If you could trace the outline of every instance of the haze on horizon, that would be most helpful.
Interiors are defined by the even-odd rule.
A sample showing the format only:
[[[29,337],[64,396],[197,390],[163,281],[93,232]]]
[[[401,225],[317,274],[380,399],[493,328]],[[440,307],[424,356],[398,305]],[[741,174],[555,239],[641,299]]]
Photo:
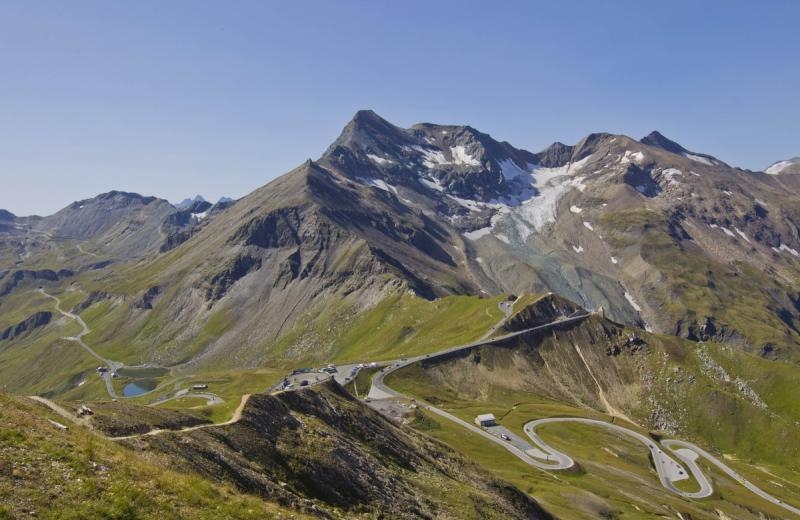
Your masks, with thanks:
[[[306,160],[318,157],[358,109],[369,108],[404,128],[420,121],[468,125],[535,152],[557,140],[571,144],[592,131],[621,132],[637,139],[655,129],[694,151],[708,153],[739,167],[761,170],[774,161],[800,155],[800,102],[800,68],[794,66],[800,48],[795,27],[800,11],[798,2],[778,1],[756,8],[750,2],[593,3],[511,2],[500,6],[487,2],[414,2],[399,4],[305,2],[303,6],[274,2],[238,2],[235,7],[211,2],[67,3],[4,3],[0,8],[0,64],[4,73],[0,101],[0,207],[21,215],[52,213],[72,202],[114,189],[159,196],[174,202],[199,193],[209,199],[242,196]]]

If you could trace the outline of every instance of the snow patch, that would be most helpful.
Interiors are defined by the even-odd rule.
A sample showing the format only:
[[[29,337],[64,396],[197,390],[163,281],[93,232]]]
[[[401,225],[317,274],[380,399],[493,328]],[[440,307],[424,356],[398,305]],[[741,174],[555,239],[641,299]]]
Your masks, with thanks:
[[[690,171],[689,173],[694,176],[698,177],[702,176],[701,175],[693,171]]]
[[[780,244],[779,248],[772,248],[778,252],[783,251],[787,252],[791,254],[796,257],[800,257],[800,252],[782,243],[783,244]]]
[[[714,162],[713,162],[707,158],[697,155],[686,152],[685,151],[682,155],[687,158],[693,161],[710,166],[714,166]]]
[[[633,152],[627,149],[622,157],[621,156],[620,163],[623,164],[627,164],[631,162],[637,163],[641,163],[644,159],[644,155],[641,151]]]
[[[392,192],[396,194],[399,192],[396,187],[387,183],[383,179],[362,178],[360,177],[356,179],[363,184],[377,188],[387,192]]]
[[[192,213],[192,216],[198,219],[199,220],[203,220],[208,215],[208,211],[203,211],[205,212],[196,213]]]
[[[591,223],[586,221],[583,221],[583,225],[588,229],[592,231],[594,231],[594,229]]]
[[[529,174],[530,172],[525,170],[521,168],[511,159],[507,159],[499,162],[502,173],[506,180],[511,180],[515,178],[520,176]]]
[[[507,244],[510,244],[510,239],[504,234],[503,234],[498,233],[494,235],[497,239]]]
[[[722,190],[722,193],[728,196],[732,196],[734,194],[731,191],[727,190]]]
[[[633,298],[631,294],[626,291],[624,295],[627,300],[630,304],[633,309],[638,312],[641,312],[641,308],[636,302]]]
[[[573,245],[572,247],[573,249],[576,253],[580,253],[584,252],[584,248],[581,246],[577,246],[577,247]]]
[[[466,152],[465,146],[456,146],[450,148],[453,159],[453,163],[459,165],[480,166],[480,162],[472,156]]]
[[[722,230],[725,234],[731,237],[735,237],[734,233],[729,229],[725,227],[721,226],[717,224],[709,224],[709,227],[713,229],[718,229]]]
[[[395,161],[372,154],[366,154],[368,158],[379,165],[394,164],[394,162]]]
[[[792,165],[792,161],[788,161],[784,160],[785,161],[780,161],[772,165],[763,171],[770,175],[776,175],[780,174],[783,170]]]
[[[612,256],[611,257],[611,262],[616,265],[617,263],[618,265],[618,259],[616,257]]]
[[[736,227],[734,227],[735,232],[742,237],[745,241],[749,243],[751,242],[750,240],[745,233]]]
[[[419,178],[420,182],[426,186],[436,191],[443,192],[445,187],[440,183],[438,181],[425,178]]]
[[[675,168],[667,168],[662,171],[662,174],[669,184],[674,185],[680,185],[681,183],[675,178],[678,176],[682,176],[683,172]]]
[[[573,205],[573,206],[570,207],[570,210],[572,213],[579,214],[583,211],[582,208],[578,207]]]
[[[423,165],[427,168],[431,169],[436,167],[438,165],[444,165],[449,164],[443,153],[439,150],[427,149],[420,146],[413,146],[412,149],[422,154],[423,156]]]
[[[464,233],[463,234],[464,237],[471,240],[476,240],[482,237],[490,234],[492,230],[491,226],[482,228],[472,231]]]
[[[451,195],[447,196],[452,199],[462,206],[468,209],[473,212],[479,212],[482,208],[482,204],[476,201],[461,198]]]

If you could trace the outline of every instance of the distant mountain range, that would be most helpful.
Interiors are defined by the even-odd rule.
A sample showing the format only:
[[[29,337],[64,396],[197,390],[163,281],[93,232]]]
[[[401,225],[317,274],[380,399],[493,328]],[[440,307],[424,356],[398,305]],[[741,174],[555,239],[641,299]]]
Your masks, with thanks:
[[[183,199],[180,203],[173,204],[176,208],[180,210],[184,210],[192,206],[197,203],[208,202],[204,197],[198,194],[193,198],[189,198]],[[222,203],[230,203],[234,201],[234,199],[227,197],[223,196],[218,199],[217,204]]]

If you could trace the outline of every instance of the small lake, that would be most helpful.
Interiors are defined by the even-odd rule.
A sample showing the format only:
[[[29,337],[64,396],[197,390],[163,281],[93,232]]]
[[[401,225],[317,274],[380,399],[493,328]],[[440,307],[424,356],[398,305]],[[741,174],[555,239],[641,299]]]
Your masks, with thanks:
[[[152,379],[141,379],[129,383],[124,386],[122,391],[123,397],[134,397],[152,391],[156,386],[156,381]]]

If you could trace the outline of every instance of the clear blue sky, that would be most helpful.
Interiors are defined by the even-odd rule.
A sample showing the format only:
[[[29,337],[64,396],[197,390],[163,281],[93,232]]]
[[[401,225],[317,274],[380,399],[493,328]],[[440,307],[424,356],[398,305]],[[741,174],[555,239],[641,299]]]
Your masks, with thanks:
[[[777,160],[800,154],[800,1],[555,2],[383,1],[268,2],[128,1],[7,1],[0,5],[0,206],[19,214],[49,214],[73,201],[116,188],[177,200],[198,193],[210,198],[244,195],[310,157],[317,158],[359,108],[370,108],[402,127],[421,121],[468,124],[534,152],[557,140],[571,144],[591,131],[607,131],[641,137],[655,128],[690,149],[712,154],[741,167],[760,169]]]

